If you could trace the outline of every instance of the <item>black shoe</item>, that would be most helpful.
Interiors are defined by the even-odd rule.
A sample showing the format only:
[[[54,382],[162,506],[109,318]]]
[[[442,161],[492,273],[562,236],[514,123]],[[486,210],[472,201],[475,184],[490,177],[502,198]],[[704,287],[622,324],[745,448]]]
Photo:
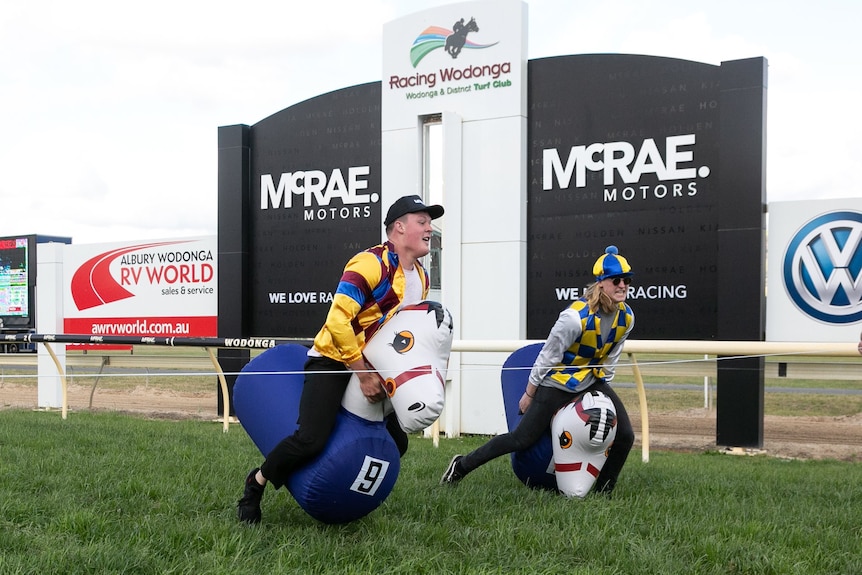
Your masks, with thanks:
[[[248,475],[245,481],[245,485],[242,498],[238,501],[237,508],[238,519],[243,522],[251,524],[256,524],[260,522],[262,515],[260,505],[261,500],[264,492],[265,486],[261,485],[256,481],[255,476],[259,469],[255,467]]]
[[[458,471],[458,464],[463,457],[462,455],[455,455],[450,462],[448,467],[441,478],[440,483],[442,485],[456,485],[465,475],[465,473]]]

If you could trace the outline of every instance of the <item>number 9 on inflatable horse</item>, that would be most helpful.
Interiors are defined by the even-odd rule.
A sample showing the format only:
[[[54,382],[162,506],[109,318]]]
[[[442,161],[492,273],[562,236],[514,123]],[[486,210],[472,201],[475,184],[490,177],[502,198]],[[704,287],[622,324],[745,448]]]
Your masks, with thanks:
[[[554,416],[548,429],[532,447],[511,454],[511,464],[516,475],[526,486],[557,490],[569,497],[585,497],[592,488],[607,458],[607,453],[616,435],[616,413],[611,399],[603,393],[589,390],[576,399],[562,407]],[[526,386],[531,368],[543,344],[531,344],[512,353],[503,365],[502,378],[502,387],[508,430],[514,430],[521,418],[518,404]]]
[[[430,425],[440,416],[444,403],[445,381],[453,334],[452,316],[445,307],[433,300],[400,307],[366,344],[363,353],[367,363],[375,368],[385,381],[387,400],[374,404],[369,403],[359,389],[359,379],[355,374],[351,376],[334,429],[324,450],[307,464],[294,472],[285,484],[302,509],[317,520],[326,523],[346,523],[363,517],[381,505],[393,488],[400,470],[400,454],[386,427],[385,417],[394,411],[404,432],[414,433]],[[288,344],[270,349],[257,356],[244,367],[234,386],[234,407],[241,424],[264,457],[283,439],[295,432],[300,398],[304,381],[303,369],[308,349],[303,346]]]

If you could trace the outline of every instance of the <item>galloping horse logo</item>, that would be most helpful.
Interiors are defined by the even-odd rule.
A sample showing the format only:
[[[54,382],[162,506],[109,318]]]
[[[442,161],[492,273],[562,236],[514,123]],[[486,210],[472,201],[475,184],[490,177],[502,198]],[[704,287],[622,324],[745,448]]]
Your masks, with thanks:
[[[437,26],[431,26],[425,29],[415,40],[410,50],[411,62],[414,68],[418,67],[419,62],[432,51],[441,48],[454,59],[458,58],[463,49],[482,49],[492,47],[499,42],[494,42],[490,44],[479,44],[468,39],[467,34],[479,32],[479,27],[474,17],[466,22],[463,17],[453,24],[452,30]]]
[[[479,29],[474,17],[470,19],[465,25],[463,17],[453,25],[453,33],[446,38],[445,46],[445,50],[454,60],[458,57],[467,40],[467,35],[471,32],[478,32]]]

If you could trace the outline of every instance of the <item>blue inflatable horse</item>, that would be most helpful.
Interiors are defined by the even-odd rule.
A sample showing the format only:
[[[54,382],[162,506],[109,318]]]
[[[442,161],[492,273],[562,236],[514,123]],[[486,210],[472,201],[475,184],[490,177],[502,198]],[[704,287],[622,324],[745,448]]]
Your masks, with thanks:
[[[437,302],[424,301],[416,304],[402,306],[375,334],[362,351],[367,363],[375,368],[384,380],[388,398],[383,402],[371,405],[361,393],[357,375],[351,377],[335,427],[323,452],[291,476],[286,485],[297,502],[309,515],[324,523],[346,523],[363,517],[381,505],[393,488],[400,470],[399,451],[386,428],[385,417],[394,411],[402,428],[409,434],[419,431],[435,422],[443,409],[446,373],[453,335],[452,317],[448,310]],[[284,438],[296,430],[299,401],[304,383],[303,368],[308,350],[304,346],[289,344],[275,347],[257,356],[244,367],[234,386],[234,408],[241,423],[264,457]]]
[[[596,391],[587,391],[557,411],[544,435],[531,447],[511,454],[511,462],[514,473],[526,486],[556,490],[570,497],[585,497],[594,484],[607,458],[607,453],[616,435],[616,415],[612,401],[607,395]],[[542,348],[542,344],[533,344],[514,351],[504,363],[501,379],[508,430],[513,430],[520,420],[519,401],[525,389],[531,368]]]

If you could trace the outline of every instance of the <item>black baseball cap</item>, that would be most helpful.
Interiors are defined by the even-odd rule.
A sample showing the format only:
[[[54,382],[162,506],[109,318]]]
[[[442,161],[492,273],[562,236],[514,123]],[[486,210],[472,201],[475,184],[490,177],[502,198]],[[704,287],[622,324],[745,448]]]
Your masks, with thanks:
[[[388,210],[384,225],[388,226],[396,220],[408,213],[423,212],[427,212],[430,216],[432,220],[441,217],[444,213],[444,208],[439,205],[434,205],[426,206],[418,195],[404,196],[395,201]]]

